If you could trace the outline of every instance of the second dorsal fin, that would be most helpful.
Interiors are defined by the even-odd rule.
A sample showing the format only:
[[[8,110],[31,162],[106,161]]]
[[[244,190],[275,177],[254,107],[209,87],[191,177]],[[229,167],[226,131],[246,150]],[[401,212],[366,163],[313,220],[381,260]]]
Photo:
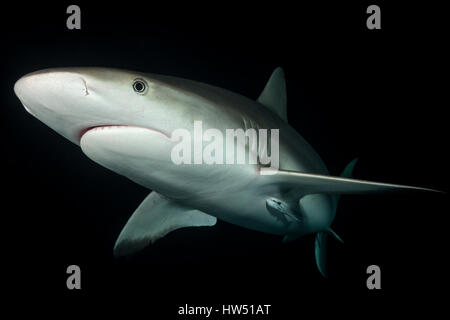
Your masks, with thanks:
[[[264,105],[276,114],[282,119],[287,122],[287,117],[286,106],[287,102],[286,89],[285,78],[283,70],[280,66],[274,70],[263,91],[257,100],[260,103]]]

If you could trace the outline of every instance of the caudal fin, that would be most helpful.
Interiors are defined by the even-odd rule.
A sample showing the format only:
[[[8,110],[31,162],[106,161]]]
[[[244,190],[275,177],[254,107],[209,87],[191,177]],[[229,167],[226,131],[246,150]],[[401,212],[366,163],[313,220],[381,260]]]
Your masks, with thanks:
[[[327,255],[328,240],[330,235],[337,240],[343,244],[343,240],[329,227],[327,230],[316,233],[315,244],[315,258],[318,269],[322,276],[327,277],[328,275],[328,253]]]
[[[352,178],[353,174],[353,171],[356,164],[358,160],[358,158],[356,158],[351,161],[351,163],[350,161],[342,172],[340,176],[344,178]]]
[[[282,170],[265,171],[261,171],[262,179],[268,179],[263,182],[267,184],[273,183],[279,186],[284,186],[291,189],[291,194],[295,194],[300,198],[309,194],[327,194],[331,195],[336,199],[334,209],[336,210],[338,200],[342,194],[362,194],[379,193],[402,192],[442,192],[437,190],[412,186],[394,184],[355,179],[351,179],[357,159],[353,159],[346,167],[343,171],[340,177],[308,173]],[[327,229],[317,233],[315,241],[315,257],[317,266],[321,274],[325,277],[327,276],[327,240],[330,234],[340,242],[344,242],[332,229]],[[291,238],[285,238],[286,241]]]
[[[328,275],[328,264],[327,247],[328,245],[327,240],[328,236],[326,232],[319,232],[316,234],[315,241],[315,256],[316,264],[320,273],[326,278]]]

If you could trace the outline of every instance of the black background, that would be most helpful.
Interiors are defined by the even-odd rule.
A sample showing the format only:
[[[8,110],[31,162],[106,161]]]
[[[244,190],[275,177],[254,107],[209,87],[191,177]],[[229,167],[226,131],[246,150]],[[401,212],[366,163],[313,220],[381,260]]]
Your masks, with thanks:
[[[229,2],[212,2],[202,5],[129,1],[121,4],[95,4],[81,1],[82,30],[66,30],[66,9],[69,4],[11,3],[2,6],[2,102],[1,109],[2,141],[2,239],[3,289],[17,311],[44,311],[62,316],[74,311],[112,313],[125,310],[129,316],[137,312],[150,319],[176,318],[179,305],[272,304],[270,319],[302,318],[310,313],[316,316],[379,316],[419,311],[435,312],[446,295],[437,293],[440,288],[446,289],[447,237],[444,220],[449,213],[447,196],[437,194],[405,195],[345,196],[341,200],[333,227],[346,244],[330,243],[330,277],[326,280],[321,277],[314,263],[314,236],[309,236],[288,244],[282,244],[279,237],[247,230],[222,222],[213,228],[183,229],[172,233],[137,255],[127,259],[114,259],[112,253],[114,242],[129,216],[149,191],[93,163],[75,146],[26,113],[13,91],[14,82],[24,74],[47,67],[90,66],[114,67],[189,78],[226,88],[256,99],[274,68],[284,67],[287,82],[289,123],[307,139],[323,158],[331,173],[337,175],[351,159],[360,157],[354,175],[359,178],[429,187],[447,191],[448,164],[447,143],[448,74],[444,70],[444,45],[449,36],[443,30],[442,8],[424,4],[375,2],[382,9],[382,30],[367,30],[365,9],[372,2],[299,4],[274,3],[246,5]],[[66,267],[72,264],[80,265],[82,272],[82,291],[69,291],[66,287]],[[380,265],[382,290],[370,292],[366,287],[366,267],[372,264]]]

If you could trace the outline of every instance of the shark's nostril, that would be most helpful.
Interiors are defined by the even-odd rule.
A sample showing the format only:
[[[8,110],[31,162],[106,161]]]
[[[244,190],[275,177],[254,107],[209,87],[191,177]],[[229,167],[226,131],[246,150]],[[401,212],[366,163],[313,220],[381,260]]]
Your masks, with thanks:
[[[85,96],[89,95],[89,93],[86,80],[83,78],[80,79],[83,81],[84,86]]]

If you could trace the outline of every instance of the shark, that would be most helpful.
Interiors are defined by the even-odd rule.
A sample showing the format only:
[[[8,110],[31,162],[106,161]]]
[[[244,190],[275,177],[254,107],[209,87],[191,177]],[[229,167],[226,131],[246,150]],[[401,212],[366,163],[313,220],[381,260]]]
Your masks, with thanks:
[[[134,254],[172,231],[187,227],[215,226],[218,219],[246,228],[280,236],[285,243],[309,234],[315,234],[314,252],[318,270],[324,277],[328,275],[326,245],[329,238],[343,241],[331,228],[341,196],[347,194],[372,194],[388,192],[435,192],[436,190],[419,187],[361,180],[352,177],[356,159],[350,162],[340,176],[332,176],[316,151],[288,122],[285,74],[282,68],[275,68],[257,100],[208,84],[176,77],[108,68],[79,67],[46,69],[30,73],[20,78],[14,85],[14,91],[27,112],[81,148],[82,152],[94,162],[151,190],[149,194],[131,215],[118,237],[113,250],[115,256],[126,256]],[[228,164],[218,163],[200,164],[174,163],[171,154],[177,142],[173,138],[173,132],[180,128],[194,134],[195,121],[202,121],[203,129],[214,129],[224,133],[227,129],[278,129],[278,167],[272,169],[261,163]],[[248,156],[254,151],[246,140],[235,145]]]

